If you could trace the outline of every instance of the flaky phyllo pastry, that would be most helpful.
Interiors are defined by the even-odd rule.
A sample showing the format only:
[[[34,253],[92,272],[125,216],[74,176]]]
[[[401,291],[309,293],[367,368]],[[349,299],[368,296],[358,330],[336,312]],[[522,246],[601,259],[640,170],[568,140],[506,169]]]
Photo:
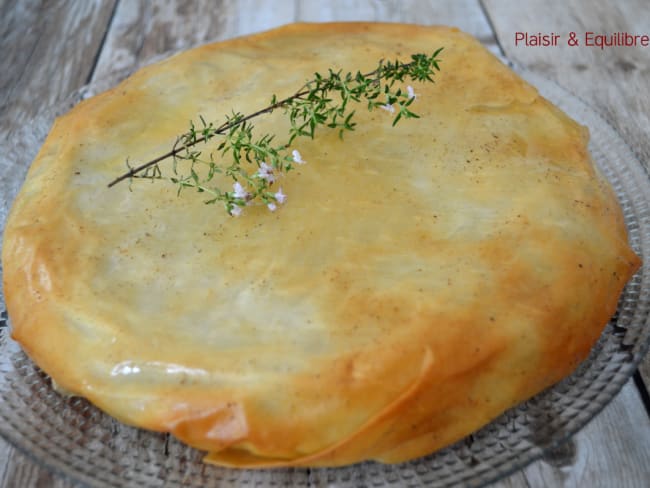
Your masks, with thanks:
[[[469,36],[451,28],[388,24],[295,25],[194,49],[140,70],[114,89],[83,102],[57,121],[31,168],[7,223],[3,246],[4,288],[14,336],[31,358],[65,390],[85,398],[126,424],[167,432],[207,453],[206,462],[242,467],[343,465],[369,459],[395,463],[426,455],[465,436],[508,409],[568,375],[585,358],[615,310],[620,291],[641,262],[628,246],[622,213],[609,185],[593,166],[587,149],[588,130],[567,117]],[[288,200],[274,212],[255,204],[234,218],[190,190],[179,195],[174,185],[137,179],[107,189],[107,183],[125,170],[125,160],[145,161],[169,149],[191,119],[217,120],[234,109],[247,114],[267,105],[271,94],[290,95],[318,70],[371,70],[379,59],[407,59],[413,53],[429,53],[444,46],[435,83],[411,83],[417,97],[411,108],[422,117],[391,126],[392,116],[386,110],[356,111],[357,128],[340,139],[337,130],[319,129],[314,139],[297,138],[292,145],[307,162],[278,182]],[[257,120],[259,130],[286,135],[289,126],[280,110]]]

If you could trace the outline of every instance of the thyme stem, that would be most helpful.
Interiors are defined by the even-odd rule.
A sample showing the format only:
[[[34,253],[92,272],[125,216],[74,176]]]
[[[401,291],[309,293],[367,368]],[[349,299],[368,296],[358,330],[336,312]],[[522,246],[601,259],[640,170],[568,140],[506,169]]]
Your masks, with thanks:
[[[292,158],[283,154],[295,138],[301,136],[314,137],[315,126],[322,125],[339,129],[341,138],[344,130],[353,130],[356,124],[351,121],[355,111],[346,109],[349,101],[360,102],[362,97],[367,100],[369,110],[378,107],[394,113],[397,104],[399,111],[393,122],[393,126],[402,118],[418,118],[417,114],[408,109],[415,97],[412,87],[408,86],[408,95],[400,89],[393,90],[394,84],[407,78],[419,81],[433,81],[432,76],[439,67],[437,57],[442,48],[430,56],[415,54],[409,63],[380,61],[377,68],[365,74],[358,72],[354,75],[348,73],[344,76],[330,69],[327,77],[318,73],[291,96],[278,101],[274,95],[268,106],[247,115],[235,112],[217,127],[200,117],[203,126],[199,130],[190,121],[190,130],[178,137],[170,151],[133,168],[127,163],[128,170],[108,183],[109,188],[126,179],[137,178],[162,179],[158,163],[173,157],[173,175],[179,175],[177,168],[178,160],[190,161],[190,175],[168,178],[174,183],[179,185],[179,192],[187,186],[214,196],[208,203],[223,201],[228,212],[232,215],[239,215],[242,207],[259,196],[272,211],[276,209],[275,203],[283,203],[286,197],[281,190],[275,194],[269,191],[275,179],[274,173],[286,172],[292,169]],[[270,146],[274,136],[269,134],[253,141],[250,120],[278,109],[283,107],[291,122],[289,142],[276,147]],[[225,175],[233,178],[235,191],[231,192],[208,188],[205,184],[211,181],[215,173],[223,173],[222,168],[215,163],[211,152],[209,161],[199,158],[202,152],[190,149],[200,143],[206,143],[218,134],[226,138],[215,150],[223,155],[232,150],[233,163],[225,169]],[[255,162],[259,171],[251,176],[240,167],[243,158],[250,163]],[[208,164],[208,176],[202,180],[194,169],[196,163]],[[304,164],[298,151],[293,151],[293,163]],[[340,101],[339,105],[327,95],[333,91],[339,93]],[[240,180],[255,190],[249,193],[241,184]],[[381,95],[385,95],[385,103],[377,99]],[[382,79],[386,81],[382,88]]]
[[[177,155],[195,145],[208,140],[207,136],[202,136],[195,139],[192,143],[179,146],[175,144],[174,148],[168,152],[145,163],[131,169],[113,180],[107,185],[109,188],[126,179],[132,177],[150,167],[164,160]],[[266,113],[270,113],[274,110],[281,107],[292,100],[308,94],[309,90],[304,90],[273,104],[270,105],[233,122],[223,124],[212,133],[215,135],[223,135],[229,130],[251,119]]]

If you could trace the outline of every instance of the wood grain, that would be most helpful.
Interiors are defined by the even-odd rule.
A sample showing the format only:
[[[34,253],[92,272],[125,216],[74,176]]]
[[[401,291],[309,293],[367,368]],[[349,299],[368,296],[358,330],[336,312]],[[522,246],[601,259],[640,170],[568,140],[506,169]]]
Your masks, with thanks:
[[[157,56],[181,50],[210,41],[215,41],[260,31],[293,22],[295,17],[295,10],[293,2],[259,2],[248,0],[221,0],[216,2],[207,0],[196,1],[190,0],[175,1],[171,0],[158,1],[154,3],[140,0],[132,0],[119,2],[113,24],[99,58],[93,80],[111,77],[116,70],[129,71]]]
[[[140,0],[119,2],[116,14],[93,76],[93,80],[112,77],[115,71],[127,72],[155,57],[211,41],[216,41],[270,29],[288,23],[300,21],[305,22],[375,20],[379,21],[454,25],[474,35],[494,52],[498,52],[496,41],[477,0],[463,0],[436,2],[424,0],[356,1],[340,0],[325,2],[318,0],[301,0],[294,2],[261,2],[254,0],[221,0],[216,3],[212,1],[166,0],[153,3]]]
[[[588,31],[604,34],[623,32],[634,34],[650,34],[650,9],[646,0],[631,0],[623,2],[590,2],[585,0],[555,1],[550,9],[547,1],[495,0],[484,0],[485,7],[506,56],[519,65],[548,77],[586,101],[598,112],[621,134],[647,171],[650,167],[650,96],[650,47],[612,47],[603,49],[585,46],[582,41],[579,46],[569,46],[566,41],[570,32],[575,32],[580,40]],[[515,34],[519,32],[541,33],[557,32],[565,40],[556,47],[528,47],[515,44]],[[650,384],[650,355],[646,357],[640,368],[646,385]]]
[[[53,104],[87,82],[94,66],[96,57],[113,11],[114,1],[110,0],[50,2],[31,0],[16,2],[8,0],[0,8],[0,50],[2,54],[0,70],[0,132],[8,131],[10,126],[27,123],[41,107]]]
[[[0,0],[0,122],[0,133],[29,120],[41,105],[53,103],[88,81],[110,77],[116,71],[128,71],[157,55],[207,42],[263,30],[294,21],[371,20],[455,25],[479,38],[492,51],[498,53],[500,43],[507,55],[519,64],[555,80],[587,100],[617,128],[644,162],[650,157],[648,81],[650,71],[647,52],[624,49],[603,53],[587,49],[547,51],[541,48],[517,48],[512,42],[516,30],[645,29],[650,25],[649,12],[642,0],[619,4],[603,1],[575,0],[549,8],[547,1],[484,0],[485,12],[478,0],[450,0],[433,2],[426,0],[336,0],[329,2],[313,0],[269,2],[258,0],[174,0],[65,1],[53,2]],[[498,483],[496,487],[595,486],[645,487],[650,476],[650,424],[633,384],[627,383],[622,392],[593,422],[566,444],[534,464]],[[0,488],[70,487],[74,484],[49,472],[0,440]],[[650,363],[644,373],[650,378]],[[485,13],[496,29],[496,37]]]
[[[494,52],[498,52],[498,47],[493,33],[481,8],[478,0],[433,1],[423,0],[383,1],[359,1],[339,0],[324,2],[317,0],[304,0],[297,2],[297,20],[310,22],[377,20],[375,21],[397,22],[432,25],[445,25],[454,26],[471,34],[480,40],[483,44]]]
[[[96,57],[113,11],[114,1],[99,0],[78,2],[72,1],[49,2],[32,0],[19,1],[6,0],[0,3],[0,113],[0,133],[6,136],[12,129],[28,122],[43,106],[52,105],[88,81],[93,69]],[[63,482],[46,470],[42,469],[4,442],[0,440],[0,487],[57,487],[64,486]]]
[[[619,487],[624,488],[646,487],[650,476],[650,421],[633,382],[629,381],[614,401],[576,436],[546,455],[540,462],[534,463],[525,469],[524,474],[529,487],[558,486],[601,488]]]

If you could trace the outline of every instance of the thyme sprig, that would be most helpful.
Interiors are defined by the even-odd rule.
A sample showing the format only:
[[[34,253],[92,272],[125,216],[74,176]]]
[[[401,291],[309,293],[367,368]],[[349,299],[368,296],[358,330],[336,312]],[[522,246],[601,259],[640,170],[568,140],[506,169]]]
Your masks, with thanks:
[[[396,125],[402,118],[419,118],[409,108],[417,97],[410,85],[405,91],[400,84],[406,80],[432,83],[435,72],[440,70],[439,61],[440,48],[431,55],[413,54],[409,63],[379,61],[377,68],[365,74],[358,71],[354,74],[329,69],[327,74],[317,73],[291,96],[279,100],[274,94],[267,107],[247,115],[232,111],[219,126],[199,116],[199,123],[190,122],[189,130],[178,137],[170,151],[134,168],[126,159],[128,171],[108,183],[109,188],[126,179],[143,178],[152,180],[167,179],[178,186],[178,194],[185,188],[193,188],[209,196],[205,203],[222,202],[229,215],[239,215],[244,207],[259,199],[273,211],[287,199],[280,189],[274,192],[272,187],[279,176],[292,170],[296,164],[305,164],[298,150],[290,150],[291,145],[298,136],[314,138],[317,127],[322,126],[338,130],[342,139],[344,132],[355,130],[353,102],[366,102],[368,111],[379,107],[394,115],[392,126]],[[281,108],[290,120],[288,140],[276,143],[275,136],[267,133],[257,138],[253,133],[252,119]],[[218,173],[233,179],[233,191],[226,191],[215,185]],[[217,136],[223,136],[218,145],[205,153],[196,147],[206,144]],[[158,163],[172,158],[172,176],[165,177]]]

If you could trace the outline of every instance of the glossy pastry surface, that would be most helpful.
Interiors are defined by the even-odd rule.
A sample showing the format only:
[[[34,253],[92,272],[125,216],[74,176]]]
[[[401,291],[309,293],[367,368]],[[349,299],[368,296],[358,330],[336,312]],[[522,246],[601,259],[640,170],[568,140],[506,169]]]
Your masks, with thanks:
[[[172,434],[207,453],[206,461],[231,466],[342,465],[369,459],[398,462],[425,455],[465,436],[509,408],[568,375],[587,354],[614,311],[621,289],[640,264],[628,245],[621,211],[611,188],[593,167],[587,148],[588,131],[562,113],[469,36],[451,28],[349,23],[291,25],[264,33],[197,48],[141,70],[114,89],[82,103],[57,121],[31,168],[7,223],[3,248],[4,288],[14,336],[33,360],[64,389],[84,397],[125,423]],[[146,161],[168,150],[191,119],[220,120],[233,109],[247,114],[267,105],[272,95],[289,96],[318,70],[371,71],[379,59],[408,59],[413,52],[429,53],[445,47],[435,84],[411,83],[418,97],[410,108],[421,116],[391,127],[392,116],[385,111],[357,109],[357,129],[340,140],[336,131],[320,130],[314,140],[298,139],[293,143],[307,163],[278,181],[288,201],[272,214],[263,206],[250,206],[236,219],[189,190],[177,197],[175,185],[137,180],[107,188],[107,183],[125,170],[125,161]],[[289,133],[281,111],[256,120],[258,132]]]

